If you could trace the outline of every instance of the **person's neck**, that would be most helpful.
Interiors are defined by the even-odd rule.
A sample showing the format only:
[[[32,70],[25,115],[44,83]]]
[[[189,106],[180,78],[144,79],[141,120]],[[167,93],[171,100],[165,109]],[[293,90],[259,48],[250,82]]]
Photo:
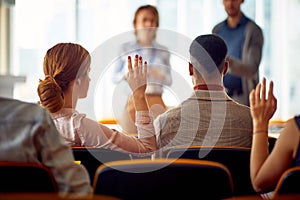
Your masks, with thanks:
[[[239,12],[239,13],[233,16],[228,16],[227,21],[228,26],[232,28],[235,28],[239,22],[241,17],[242,17],[242,12]]]
[[[62,107],[64,108],[68,108],[75,109],[76,105],[66,104]]]
[[[65,103],[63,107],[66,108],[70,108],[75,109],[77,104],[77,99],[73,99],[73,93],[64,93],[65,99]]]
[[[152,46],[152,41],[150,40],[138,40],[138,44],[143,47],[148,47]]]
[[[196,90],[207,90],[216,91],[220,91],[224,90],[224,87],[222,83],[215,81],[199,81],[195,83],[193,89]]]

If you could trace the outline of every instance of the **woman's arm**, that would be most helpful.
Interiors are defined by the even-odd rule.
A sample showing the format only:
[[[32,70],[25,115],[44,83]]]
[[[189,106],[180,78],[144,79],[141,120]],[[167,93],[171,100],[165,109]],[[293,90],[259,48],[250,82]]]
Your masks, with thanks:
[[[136,121],[135,121],[138,131],[138,138],[113,130],[103,126],[99,126],[100,130],[106,135],[107,139],[98,143],[105,147],[123,151],[131,153],[153,153],[157,149],[155,133],[153,123],[153,117],[149,111],[148,104],[146,99],[145,92],[147,85],[147,62],[143,62],[142,57],[136,55],[132,64],[131,57],[128,57],[128,69],[127,80],[130,87],[133,92],[134,103],[136,110]]]
[[[277,100],[273,94],[273,82],[271,81],[269,86],[268,97],[266,97],[266,80],[264,77],[261,83],[258,84],[255,90],[251,91],[249,98],[250,102],[251,113],[253,120],[253,139],[251,151],[250,166],[250,172],[252,184],[255,190],[260,193],[264,192],[268,192],[274,188],[278,180],[281,175],[290,165],[292,160],[293,152],[293,148],[290,144],[294,142],[289,135],[292,134],[291,127],[288,125],[281,133],[270,155],[268,149],[268,125],[269,121],[275,112],[277,107]]]

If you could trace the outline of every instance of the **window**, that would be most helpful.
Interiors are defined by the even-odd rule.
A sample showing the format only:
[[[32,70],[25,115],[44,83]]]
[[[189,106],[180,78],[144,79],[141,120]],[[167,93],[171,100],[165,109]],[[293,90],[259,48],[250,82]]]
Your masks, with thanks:
[[[149,3],[157,6],[160,14],[160,29],[180,34],[185,37],[191,39],[200,34],[210,33],[213,26],[226,17],[221,0],[163,0],[141,1],[137,2],[133,0],[50,0],[15,0],[14,52],[13,57],[14,62],[13,71],[14,75],[27,75],[27,83],[17,85],[14,94],[15,98],[34,102],[39,101],[36,90],[39,78],[43,78],[42,71],[43,56],[48,48],[59,42],[78,42],[88,49],[91,53],[95,53],[114,38],[118,38],[122,34],[132,30],[132,21],[134,12],[140,5]],[[278,109],[273,119],[286,119],[300,112],[300,106],[298,102],[300,98],[300,92],[296,88],[299,83],[298,76],[300,72],[296,58],[300,51],[298,47],[300,43],[299,35],[300,31],[300,26],[298,22],[300,5],[299,0],[282,1],[278,0],[244,1],[242,8],[246,15],[257,22],[263,30],[264,36],[264,42],[262,62],[260,68],[260,77],[264,76],[275,81],[275,94],[278,100]],[[78,110],[86,113],[90,116],[97,119],[108,118],[113,118],[112,108],[115,101],[113,94],[114,88],[110,81],[109,70],[114,61],[112,60],[104,65],[105,73],[98,85],[105,84],[101,91],[95,94],[88,93],[90,99],[79,101]],[[185,80],[187,84],[191,84],[188,74],[186,60],[180,55],[173,53],[171,60],[172,68],[176,74]],[[165,96],[167,103],[171,106],[180,101],[173,92],[171,88]],[[89,103],[92,99],[95,103],[95,111]],[[101,60],[96,65],[102,65]],[[189,96],[187,91],[183,96]]]

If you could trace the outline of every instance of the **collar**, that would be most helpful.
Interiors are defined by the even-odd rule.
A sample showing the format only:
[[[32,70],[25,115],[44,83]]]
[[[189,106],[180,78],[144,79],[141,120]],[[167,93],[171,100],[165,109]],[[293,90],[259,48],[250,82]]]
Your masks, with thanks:
[[[238,25],[243,25],[247,23],[248,23],[249,19],[250,18],[247,18],[244,14],[243,12],[242,15],[239,21]]]
[[[221,90],[195,90],[193,94],[189,97],[189,100],[206,101],[220,102],[225,101],[232,101],[231,97],[229,97],[225,90],[219,91]]]
[[[194,86],[194,90],[210,90],[219,91],[223,91],[224,89],[224,87],[220,85],[214,84],[199,84]]]
[[[52,118],[54,119],[68,116],[72,116],[74,114],[78,114],[78,112],[73,108],[63,108],[58,111],[54,113],[51,113]]]
[[[246,17],[244,13],[242,11],[242,14],[240,18],[238,23],[237,24],[235,28],[240,27],[238,26],[245,25],[247,23],[249,22],[247,21],[251,20],[247,17]],[[228,26],[229,28],[228,23],[226,18],[225,22],[226,26]]]

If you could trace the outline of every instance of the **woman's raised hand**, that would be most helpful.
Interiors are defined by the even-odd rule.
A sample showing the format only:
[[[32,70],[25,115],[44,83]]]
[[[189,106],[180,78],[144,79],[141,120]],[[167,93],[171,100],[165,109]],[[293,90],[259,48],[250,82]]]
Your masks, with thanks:
[[[270,119],[271,119],[277,108],[277,100],[274,95],[273,92],[273,81],[271,81],[269,87],[268,96],[266,96],[266,80],[265,76],[262,80],[262,83],[260,83],[255,87],[257,88],[252,90],[249,96],[250,105],[252,118],[253,118],[254,132],[265,131],[264,129],[266,129],[268,125]],[[262,129],[264,130],[259,130]]]
[[[130,87],[133,92],[134,95],[138,94],[142,94],[144,95],[147,85],[147,63],[145,60],[143,64],[143,60],[141,56],[135,55],[134,61],[132,67],[132,61],[130,56],[128,56],[128,69],[127,80]]]

